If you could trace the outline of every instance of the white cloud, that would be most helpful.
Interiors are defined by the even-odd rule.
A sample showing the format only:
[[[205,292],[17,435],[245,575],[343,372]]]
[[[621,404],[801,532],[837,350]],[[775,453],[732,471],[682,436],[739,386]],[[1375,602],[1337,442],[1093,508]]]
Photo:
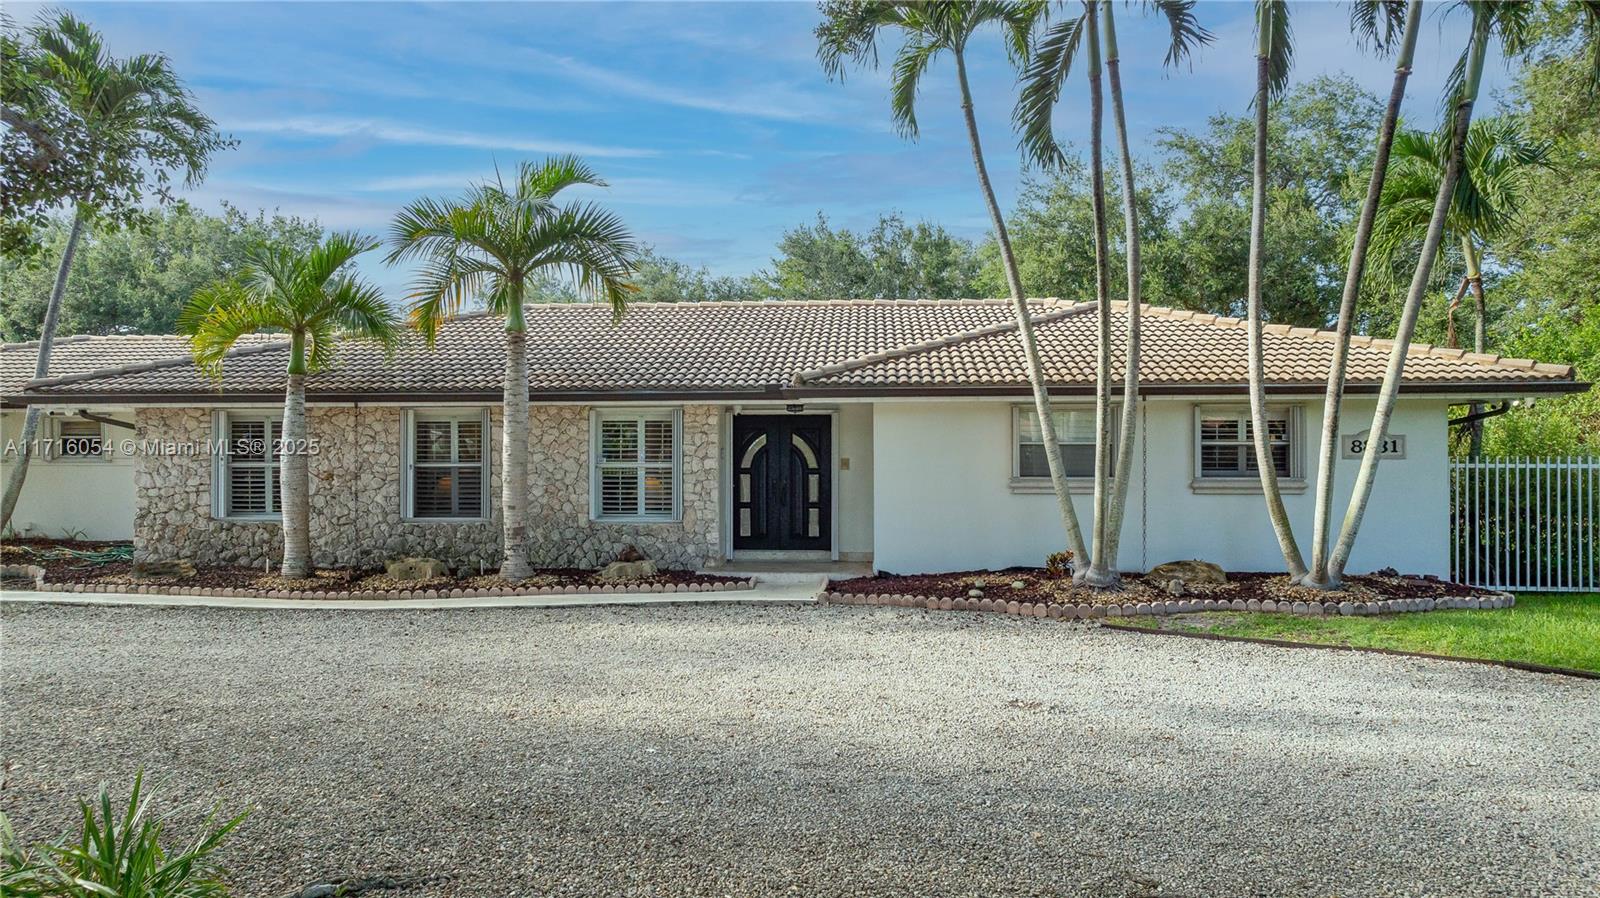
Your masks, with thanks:
[[[490,150],[497,149],[538,153],[570,153],[598,157],[643,157],[659,155],[657,150],[642,148],[588,144],[522,136],[496,135],[478,132],[425,128],[376,120],[329,117],[295,117],[289,118],[231,121],[222,123],[223,131],[336,138],[361,138],[388,143],[427,146],[463,147]]]

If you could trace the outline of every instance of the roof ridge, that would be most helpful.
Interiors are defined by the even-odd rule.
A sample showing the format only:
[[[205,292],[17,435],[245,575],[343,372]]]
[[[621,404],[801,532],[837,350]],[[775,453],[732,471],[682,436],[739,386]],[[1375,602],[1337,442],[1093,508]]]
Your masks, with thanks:
[[[28,349],[36,349],[42,341],[36,339],[28,341],[0,343],[0,351],[8,351]],[[52,345],[62,345],[83,342],[93,339],[95,335],[68,335],[56,338],[52,341]]]
[[[886,361],[946,347],[1017,329],[1018,323],[1014,317],[1009,320],[918,342],[862,356],[839,363],[797,372],[791,378],[791,385],[798,386],[809,380],[833,376],[855,369]],[[1060,319],[1096,307],[1093,302],[1082,302],[1063,307],[1058,306],[1061,301],[1053,298],[1046,300],[1026,300],[1030,303],[1042,301],[1055,308],[1043,314],[1030,316],[1030,321],[1036,325]]]
[[[708,300],[678,301],[629,302],[627,308],[737,307],[746,306],[779,307],[906,305],[971,305],[1010,304],[1012,299],[999,297],[919,298],[913,297],[894,298],[772,299]],[[529,302],[524,307],[551,308],[578,308],[605,307],[602,302]],[[1058,297],[1029,297],[1028,302],[1060,302]]]
[[[140,373],[185,365],[194,363],[192,354],[168,359],[96,369],[71,374],[28,380],[23,383],[23,390],[75,384],[102,378]],[[268,340],[256,344],[230,349],[224,356],[224,360],[248,356],[287,346],[287,342],[282,340]]]
[[[1467,361],[1483,365],[1535,371],[1556,376],[1571,378],[1575,376],[1574,366],[1539,362],[1531,359],[1513,358],[1491,353],[1480,354],[1466,350],[1427,343],[1411,343],[1407,349],[1408,357],[1433,357]],[[1227,327],[1248,327],[1248,321],[1240,318],[1144,304],[1141,314],[1152,314],[1176,320],[1190,320]],[[1323,328],[1298,327],[1285,324],[1264,324],[1263,329],[1265,333],[1291,336],[1323,342],[1337,342],[1338,336],[1336,331]],[[1352,334],[1350,340],[1352,345],[1392,350],[1396,343],[1395,339]],[[1113,305],[1127,306],[1124,301],[1114,301]]]

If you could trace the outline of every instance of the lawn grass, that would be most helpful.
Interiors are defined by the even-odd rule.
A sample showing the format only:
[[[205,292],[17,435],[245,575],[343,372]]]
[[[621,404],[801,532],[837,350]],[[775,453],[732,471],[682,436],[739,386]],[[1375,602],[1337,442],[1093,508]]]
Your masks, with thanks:
[[[1216,613],[1160,619],[1146,617],[1121,621],[1141,626],[1238,636],[1422,652],[1456,657],[1525,662],[1600,672],[1600,593],[1519,593],[1516,605],[1509,609],[1444,611],[1364,617],[1310,617],[1271,613]]]

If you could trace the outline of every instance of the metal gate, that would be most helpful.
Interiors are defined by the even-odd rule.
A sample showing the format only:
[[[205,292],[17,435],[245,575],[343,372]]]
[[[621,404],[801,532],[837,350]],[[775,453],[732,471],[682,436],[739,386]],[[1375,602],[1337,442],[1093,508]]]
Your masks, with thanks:
[[[1600,591],[1600,457],[1510,457],[1451,460],[1451,563],[1453,580],[1492,589],[1543,591]]]

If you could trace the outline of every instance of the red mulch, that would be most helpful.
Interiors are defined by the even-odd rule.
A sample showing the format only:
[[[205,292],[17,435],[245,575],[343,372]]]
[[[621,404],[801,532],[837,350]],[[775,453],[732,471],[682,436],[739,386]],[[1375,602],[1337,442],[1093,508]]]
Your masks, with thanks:
[[[1013,600],[1024,603],[1109,605],[1171,598],[1159,584],[1147,583],[1141,575],[1125,575],[1121,591],[1099,590],[1073,584],[1070,579],[1050,577],[1040,568],[1011,568],[999,571],[970,571],[917,575],[888,574],[829,581],[830,592],[865,595],[903,595],[940,598],[966,598],[973,588],[981,589],[985,598]],[[1291,585],[1281,573],[1241,572],[1228,574],[1226,584],[1189,584],[1184,596],[1232,601],[1236,599],[1327,601],[1362,601],[1405,598],[1471,596],[1479,592],[1470,586],[1435,579],[1377,574],[1348,576],[1342,590],[1317,591]],[[1018,589],[1011,584],[1020,580],[1024,585]]]
[[[258,569],[235,566],[202,566],[190,577],[134,577],[132,562],[95,563],[68,556],[51,557],[21,550],[24,545],[41,553],[56,549],[96,552],[130,543],[36,539],[8,540],[0,549],[0,555],[7,564],[33,564],[46,568],[46,583],[167,586],[226,589],[317,591],[329,594],[387,592],[422,590],[480,589],[515,585],[522,588],[556,587],[564,589],[603,585],[594,570],[571,568],[536,569],[531,577],[514,585],[492,573],[399,582],[388,577],[382,569],[323,569],[304,579],[290,579]],[[746,578],[702,574],[680,570],[663,570],[653,577],[627,581],[623,585],[705,584],[742,581]]]

